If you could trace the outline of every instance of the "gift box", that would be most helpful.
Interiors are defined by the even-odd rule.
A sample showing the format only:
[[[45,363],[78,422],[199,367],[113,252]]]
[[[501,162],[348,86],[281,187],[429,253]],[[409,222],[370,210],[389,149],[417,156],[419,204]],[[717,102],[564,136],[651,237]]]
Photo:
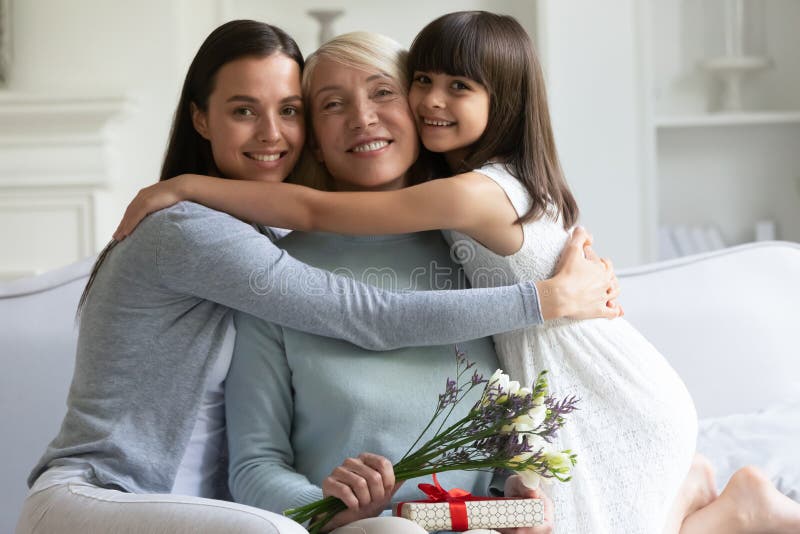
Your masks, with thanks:
[[[428,531],[444,530],[461,531],[472,529],[487,529],[525,527],[544,525],[544,502],[540,499],[476,497],[463,490],[457,489],[446,491],[439,486],[437,481],[436,486],[428,484],[419,484],[420,489],[430,497],[426,500],[402,502],[395,505],[393,514],[415,522]]]

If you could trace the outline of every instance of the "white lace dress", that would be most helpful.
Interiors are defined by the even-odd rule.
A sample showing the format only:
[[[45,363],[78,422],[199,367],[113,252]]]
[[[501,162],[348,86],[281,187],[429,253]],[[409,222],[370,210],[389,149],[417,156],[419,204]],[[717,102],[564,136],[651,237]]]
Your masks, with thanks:
[[[503,369],[521,383],[529,385],[541,369],[547,369],[551,393],[561,397],[573,394],[580,398],[579,409],[571,414],[556,443],[558,449],[571,449],[579,455],[572,481],[565,483],[556,482],[545,488],[555,503],[556,532],[560,534],[658,534],[662,531],[667,513],[689,468],[696,447],[697,417],[692,400],[682,381],[661,354],[624,319],[566,320],[549,321],[546,325],[494,336],[494,342]],[[570,236],[559,221],[543,218],[523,225],[524,243],[519,251],[507,257],[497,255],[466,235],[453,231],[445,232],[453,254],[463,265],[467,276],[475,287],[504,285],[524,280],[542,280],[552,276],[561,251]],[[530,198],[525,188],[498,163],[477,170],[495,181],[505,192],[519,215],[528,212]]]

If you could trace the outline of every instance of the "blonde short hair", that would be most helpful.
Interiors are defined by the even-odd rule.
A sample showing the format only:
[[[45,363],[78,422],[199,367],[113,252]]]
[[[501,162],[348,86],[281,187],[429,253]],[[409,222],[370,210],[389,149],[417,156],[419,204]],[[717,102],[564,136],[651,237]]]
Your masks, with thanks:
[[[313,139],[313,129],[310,96],[311,82],[319,60],[327,59],[352,68],[371,71],[377,70],[398,82],[399,87],[405,94],[408,89],[408,80],[406,67],[408,52],[398,43],[389,37],[373,32],[358,31],[340,35],[325,43],[307,58],[302,76],[302,89],[306,105],[309,140]],[[291,181],[319,189],[331,189],[332,179],[326,168],[314,159],[310,151],[306,150],[294,173]]]
[[[320,59],[328,59],[349,67],[364,70],[377,70],[396,80],[405,92],[408,88],[407,71],[406,67],[408,51],[391,38],[377,33],[360,31],[340,35],[323,44],[306,59],[302,77],[302,84],[303,94],[308,98],[311,81],[317,64]]]

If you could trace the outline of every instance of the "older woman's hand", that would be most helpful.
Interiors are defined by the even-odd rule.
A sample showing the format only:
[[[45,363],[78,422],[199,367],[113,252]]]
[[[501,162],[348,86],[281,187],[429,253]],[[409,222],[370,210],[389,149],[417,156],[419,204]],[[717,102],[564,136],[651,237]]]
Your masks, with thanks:
[[[544,503],[545,524],[540,526],[503,529],[496,529],[502,534],[551,534],[553,531],[554,520],[553,509],[553,503],[546,494],[539,489],[533,490],[523,485],[520,475],[513,475],[508,477],[505,484],[504,493],[506,497],[535,498],[542,499]]]
[[[363,453],[356,458],[348,458],[327,477],[323,481],[322,485],[323,495],[336,497],[343,501],[349,509],[338,514],[324,527],[322,531],[327,531],[360,519],[377,516],[389,506],[392,496],[403,483],[395,481],[392,463],[386,458],[377,454]]]

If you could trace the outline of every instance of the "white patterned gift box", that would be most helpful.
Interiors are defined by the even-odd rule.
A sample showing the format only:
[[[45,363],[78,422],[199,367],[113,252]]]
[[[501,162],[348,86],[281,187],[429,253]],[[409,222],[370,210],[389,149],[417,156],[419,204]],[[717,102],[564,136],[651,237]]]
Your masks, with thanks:
[[[428,531],[447,530],[461,531],[471,529],[487,529],[537,526],[544,524],[544,505],[541,499],[486,498],[456,502],[408,502],[400,503],[395,506],[394,515],[406,518],[415,522]],[[453,517],[459,514],[466,517]]]

